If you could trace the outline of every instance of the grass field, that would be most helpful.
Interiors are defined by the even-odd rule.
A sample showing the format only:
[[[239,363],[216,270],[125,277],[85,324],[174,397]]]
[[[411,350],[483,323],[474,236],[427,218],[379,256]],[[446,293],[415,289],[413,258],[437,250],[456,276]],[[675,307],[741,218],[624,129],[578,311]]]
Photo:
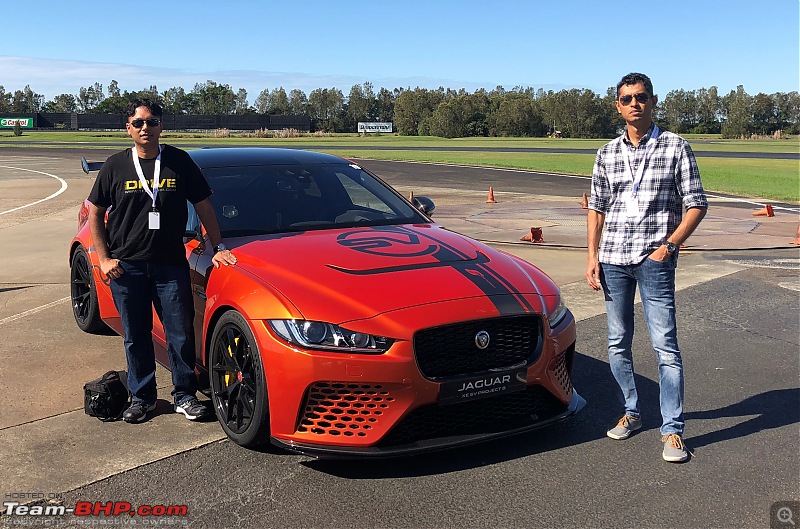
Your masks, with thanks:
[[[591,174],[595,155],[580,153],[563,153],[467,152],[451,150],[424,151],[410,150],[367,150],[362,147],[433,147],[440,149],[467,147],[557,148],[562,149],[597,149],[609,140],[552,139],[544,138],[475,138],[447,139],[427,137],[404,137],[392,135],[378,135],[360,136],[356,134],[310,135],[287,139],[246,137],[242,135],[220,138],[201,133],[176,133],[164,132],[162,141],[186,147],[247,145],[309,147],[341,156],[356,158],[447,163],[461,165],[478,165],[587,175]],[[709,191],[800,204],[800,160],[711,158],[699,156],[698,161],[705,188]],[[42,147],[47,145],[77,148],[97,147],[120,148],[130,145],[130,140],[124,132],[27,132],[17,138],[5,131],[0,133],[0,139],[5,145]],[[786,153],[800,153],[800,138],[781,140],[726,140],[708,135],[693,137],[688,138],[695,151]]]

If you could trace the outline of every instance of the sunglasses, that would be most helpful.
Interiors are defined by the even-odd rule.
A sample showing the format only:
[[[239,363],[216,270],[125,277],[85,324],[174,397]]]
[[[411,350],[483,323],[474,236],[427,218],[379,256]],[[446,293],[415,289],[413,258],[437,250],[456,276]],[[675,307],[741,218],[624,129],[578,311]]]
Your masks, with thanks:
[[[145,123],[150,127],[155,127],[161,124],[161,119],[157,118],[150,118],[146,119],[133,119],[130,123],[133,127],[137,129],[141,129]]]
[[[650,95],[646,93],[637,93],[633,95],[624,95],[619,98],[619,102],[624,106],[630,105],[634,98],[640,104],[645,104],[650,100]]]

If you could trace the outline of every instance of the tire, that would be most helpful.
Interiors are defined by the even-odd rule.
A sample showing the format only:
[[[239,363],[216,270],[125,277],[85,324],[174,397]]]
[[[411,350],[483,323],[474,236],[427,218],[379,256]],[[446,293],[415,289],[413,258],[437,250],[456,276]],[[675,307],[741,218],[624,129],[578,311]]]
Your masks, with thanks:
[[[79,247],[73,255],[70,268],[71,300],[74,317],[77,325],[82,331],[92,334],[109,334],[109,329],[101,318],[93,274],[88,256],[83,247]]]
[[[265,376],[259,350],[253,334],[245,319],[237,311],[228,311],[218,321],[213,332],[210,347],[209,375],[212,401],[218,421],[230,439],[241,446],[253,448],[266,444],[269,430],[269,409]]]

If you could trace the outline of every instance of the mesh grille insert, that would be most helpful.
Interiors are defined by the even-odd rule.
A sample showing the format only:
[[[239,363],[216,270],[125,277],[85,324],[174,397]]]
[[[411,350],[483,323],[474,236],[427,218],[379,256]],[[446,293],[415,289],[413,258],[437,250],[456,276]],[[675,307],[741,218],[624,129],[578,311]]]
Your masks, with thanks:
[[[422,330],[414,335],[414,349],[417,362],[421,372],[426,377],[433,380],[462,375],[535,362],[541,352],[542,324],[541,319],[538,315],[530,314],[464,322]],[[481,331],[487,331],[490,337],[489,346],[480,350],[476,344],[476,335]]]
[[[565,394],[570,394],[572,390],[571,378],[566,365],[565,355],[561,354],[556,358],[552,365],[552,371],[554,376],[554,380],[556,380]]]
[[[377,424],[384,412],[395,399],[382,385],[356,384],[332,382],[317,382],[310,387],[297,429],[298,432],[326,435],[352,437],[364,437]]]

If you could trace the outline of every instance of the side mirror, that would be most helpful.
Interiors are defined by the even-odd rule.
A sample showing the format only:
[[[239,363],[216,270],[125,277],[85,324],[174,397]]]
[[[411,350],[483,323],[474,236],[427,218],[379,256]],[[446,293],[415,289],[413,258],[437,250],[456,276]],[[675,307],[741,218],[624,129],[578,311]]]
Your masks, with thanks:
[[[413,196],[413,205],[423,213],[428,216],[432,216],[435,209],[435,205],[432,199],[426,196]]]
[[[85,157],[81,157],[81,167],[84,173],[88,174],[92,171],[99,171],[102,166],[103,166],[104,162],[88,162]]]

